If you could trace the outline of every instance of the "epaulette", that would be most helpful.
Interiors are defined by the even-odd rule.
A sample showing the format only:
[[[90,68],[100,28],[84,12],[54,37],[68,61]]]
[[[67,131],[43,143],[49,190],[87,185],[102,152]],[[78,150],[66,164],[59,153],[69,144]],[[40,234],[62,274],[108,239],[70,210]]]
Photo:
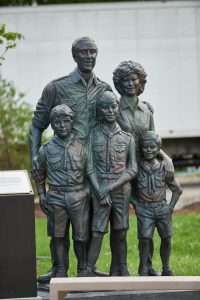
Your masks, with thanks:
[[[67,77],[69,77],[70,73],[66,74],[65,76],[59,77],[53,80],[53,82],[56,82],[66,78]]]
[[[131,133],[126,132],[122,130],[122,134],[123,133],[126,135],[131,137],[132,136]]]
[[[49,141],[48,141],[41,145],[44,147],[47,147],[48,145],[49,144],[53,141],[51,140]]]

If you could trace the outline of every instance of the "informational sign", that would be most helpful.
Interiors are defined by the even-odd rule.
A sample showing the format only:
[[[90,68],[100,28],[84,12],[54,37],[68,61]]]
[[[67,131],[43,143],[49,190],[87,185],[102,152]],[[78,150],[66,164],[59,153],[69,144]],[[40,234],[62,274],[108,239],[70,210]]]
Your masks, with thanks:
[[[25,170],[15,170],[13,171],[0,171],[0,194],[28,194],[32,193],[32,188],[28,174],[29,173]]]

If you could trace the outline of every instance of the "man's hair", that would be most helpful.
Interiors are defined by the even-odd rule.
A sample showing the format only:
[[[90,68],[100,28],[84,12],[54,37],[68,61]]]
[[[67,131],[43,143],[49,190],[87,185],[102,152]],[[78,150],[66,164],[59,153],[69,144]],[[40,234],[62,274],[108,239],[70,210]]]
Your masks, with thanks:
[[[159,149],[161,149],[162,144],[162,140],[161,138],[156,132],[152,131],[149,131],[145,132],[141,135],[140,140],[140,145],[142,148],[144,141],[150,141],[150,140],[154,141]]]
[[[73,111],[68,106],[64,104],[60,104],[62,105],[58,105],[54,107],[51,111],[49,119],[50,119],[50,123],[52,124],[57,117],[60,118],[62,116],[70,116],[72,120],[74,119],[75,115]]]
[[[82,41],[88,41],[92,43],[92,45],[93,43],[95,47],[97,52],[98,52],[98,49],[96,44],[94,40],[91,38],[87,36],[82,36],[84,37],[80,37],[75,40],[72,45],[72,54],[73,58],[75,58],[77,54],[77,52],[79,48],[79,43]]]
[[[123,95],[124,93],[124,91],[122,87],[121,82],[125,76],[126,77],[132,73],[136,73],[138,76],[140,83],[140,88],[138,92],[138,96],[139,95],[144,92],[145,85],[147,81],[146,79],[147,75],[142,65],[136,62],[130,61],[122,61],[124,62],[120,63],[118,67],[114,70],[113,75],[113,80],[116,90],[120,93],[118,94]]]

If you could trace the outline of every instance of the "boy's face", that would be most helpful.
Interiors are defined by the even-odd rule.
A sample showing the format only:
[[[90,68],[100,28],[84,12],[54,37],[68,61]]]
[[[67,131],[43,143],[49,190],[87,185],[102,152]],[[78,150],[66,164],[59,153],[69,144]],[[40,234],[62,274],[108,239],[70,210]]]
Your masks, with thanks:
[[[73,122],[72,118],[69,116],[64,116],[62,115],[57,117],[53,120],[52,127],[55,133],[60,139],[64,139],[68,137],[70,134],[72,130]]]
[[[118,114],[118,109],[119,109],[117,101],[113,99],[105,99],[101,104],[99,108],[99,111],[101,115],[102,119],[105,123],[111,123],[115,122]]]
[[[145,160],[150,161],[156,158],[157,155],[159,151],[159,149],[155,141],[151,140],[147,140],[149,141],[143,141],[142,146],[142,150]]]

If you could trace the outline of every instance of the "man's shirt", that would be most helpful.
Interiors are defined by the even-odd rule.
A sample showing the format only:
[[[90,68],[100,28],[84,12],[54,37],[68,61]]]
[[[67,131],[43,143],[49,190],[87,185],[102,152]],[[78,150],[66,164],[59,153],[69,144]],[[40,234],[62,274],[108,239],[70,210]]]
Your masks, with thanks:
[[[166,174],[165,168],[163,168],[161,172],[160,169],[160,162],[156,159],[150,168],[149,165],[145,160],[141,160],[141,161],[138,167],[138,173],[136,179],[136,188],[138,201],[152,202],[161,201],[166,201],[166,186],[168,186],[172,192],[178,191],[182,188],[180,186],[177,182],[174,177],[170,179],[167,179]]]
[[[94,73],[88,83],[87,83],[81,75],[77,67],[74,71],[67,76],[54,80],[47,85],[44,89],[42,95],[37,104],[34,114],[32,122],[34,126],[42,130],[46,129],[50,123],[49,118],[50,113],[53,107],[60,104],[65,104],[69,106],[74,112],[76,116],[74,123],[73,130],[77,138],[86,142],[90,133],[92,128],[94,128],[96,120],[96,102],[98,98],[101,93],[107,90],[112,90],[110,86],[96,77]]]
[[[104,178],[117,178],[124,172],[128,172],[133,178],[137,172],[137,167],[135,153],[135,145],[133,137],[129,133],[123,132],[117,123],[112,130],[104,125],[101,124],[95,127],[90,137],[89,150],[89,159],[88,174],[96,172],[97,177]]]
[[[155,130],[152,111],[151,112],[146,104],[142,102],[138,99],[138,101],[134,108],[132,104],[126,96],[122,96],[120,100],[120,113],[117,121],[122,129],[123,130],[130,133],[134,138],[136,146],[136,151],[137,161],[138,161],[140,157],[139,140],[142,133],[151,130],[149,131],[153,131]]]
[[[69,186],[76,186],[82,184],[84,184],[87,165],[87,153],[86,146],[81,142],[75,139],[74,135],[71,135],[67,143],[56,137],[55,137],[49,142],[40,147],[37,158],[38,160],[38,170],[43,176],[43,185],[46,179],[49,185],[68,187]]]

